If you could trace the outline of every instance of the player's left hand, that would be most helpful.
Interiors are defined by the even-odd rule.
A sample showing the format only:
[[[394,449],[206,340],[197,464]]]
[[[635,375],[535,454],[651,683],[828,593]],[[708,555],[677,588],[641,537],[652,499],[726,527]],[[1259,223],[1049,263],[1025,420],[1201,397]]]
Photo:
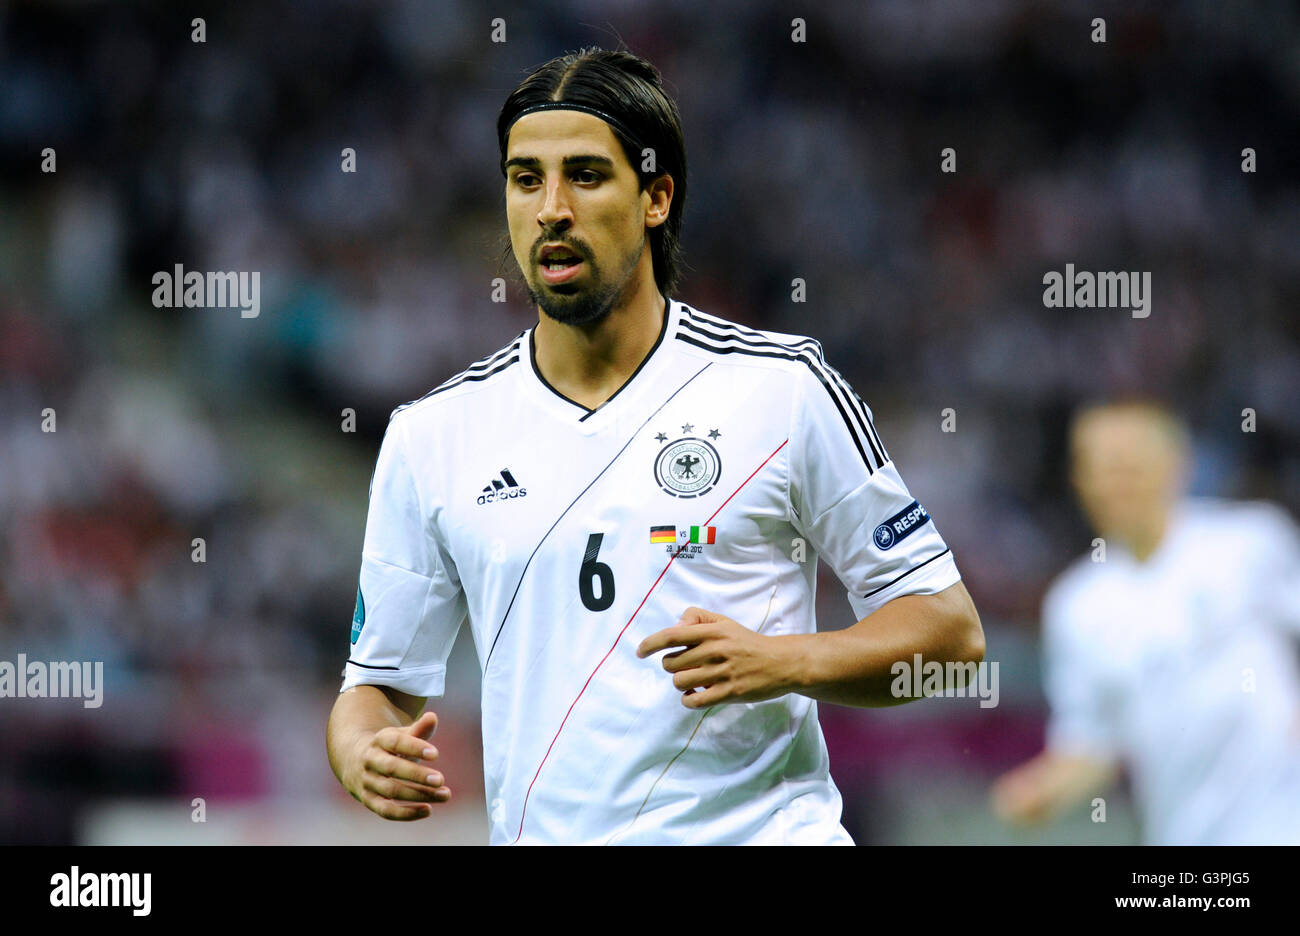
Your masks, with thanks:
[[[790,643],[778,636],[761,635],[728,617],[693,606],[686,609],[678,623],[645,638],[637,648],[637,657],[644,658],[669,647],[683,648],[662,657],[663,668],[673,675],[673,685],[683,693],[682,702],[686,708],[699,709],[722,703],[751,702],[767,700],[790,692],[794,685]]]

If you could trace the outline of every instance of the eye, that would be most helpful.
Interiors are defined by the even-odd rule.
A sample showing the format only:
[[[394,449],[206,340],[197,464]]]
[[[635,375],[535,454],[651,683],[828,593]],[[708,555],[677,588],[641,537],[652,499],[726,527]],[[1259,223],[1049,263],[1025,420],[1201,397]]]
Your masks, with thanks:
[[[574,174],[574,178],[579,181],[594,182],[600,181],[603,177],[599,172],[591,169],[581,169]],[[581,177],[587,177],[585,179]]]
[[[514,178],[515,184],[521,187],[526,187],[532,184],[535,178],[534,174],[527,172],[521,172],[516,174]]]

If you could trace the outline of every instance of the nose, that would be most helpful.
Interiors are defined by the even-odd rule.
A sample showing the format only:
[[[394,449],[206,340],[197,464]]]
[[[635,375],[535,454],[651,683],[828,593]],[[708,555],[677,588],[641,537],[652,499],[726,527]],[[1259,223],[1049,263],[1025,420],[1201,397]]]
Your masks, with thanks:
[[[547,181],[545,200],[537,218],[540,227],[544,229],[552,229],[563,230],[572,224],[572,215],[562,177],[553,177]]]

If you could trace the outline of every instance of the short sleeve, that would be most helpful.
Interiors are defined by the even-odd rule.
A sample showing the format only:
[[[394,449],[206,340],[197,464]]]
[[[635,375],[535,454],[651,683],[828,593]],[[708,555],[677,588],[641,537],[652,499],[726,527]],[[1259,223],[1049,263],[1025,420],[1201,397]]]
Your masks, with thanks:
[[[351,652],[344,669],[341,691],[362,684],[389,686],[411,695],[428,698],[443,695],[446,661],[468,610],[456,567],[429,523],[406,453],[404,423],[395,415],[388,425],[372,477],[357,596],[351,635]]]
[[[1042,608],[1044,688],[1049,707],[1046,744],[1048,750],[1065,755],[1087,755],[1103,760],[1117,757],[1119,747],[1116,709],[1106,687],[1106,681],[1096,661],[1097,648],[1094,641],[1089,641],[1066,590],[1058,585],[1048,590]]]
[[[795,386],[790,432],[790,504],[793,524],[830,566],[846,588],[853,611],[860,620],[894,598],[907,594],[935,594],[961,580],[950,550],[925,507],[912,496],[885,449],[873,424],[871,411],[844,378],[826,363],[819,346],[817,355],[803,358],[809,367],[800,371]]]

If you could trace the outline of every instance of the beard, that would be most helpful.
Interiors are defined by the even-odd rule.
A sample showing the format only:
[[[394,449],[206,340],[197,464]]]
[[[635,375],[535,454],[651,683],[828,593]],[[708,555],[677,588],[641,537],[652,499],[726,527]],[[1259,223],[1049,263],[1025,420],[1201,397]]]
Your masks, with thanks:
[[[531,281],[527,283],[530,302],[540,308],[544,314],[560,324],[575,326],[594,324],[603,320],[626,299],[634,284],[631,277],[631,272],[644,248],[644,238],[641,247],[632,253],[624,265],[621,276],[614,280],[607,280],[602,276],[601,269],[587,251],[583,251],[583,261],[586,266],[587,285],[564,283],[551,287],[542,282],[540,290],[534,287]]]

